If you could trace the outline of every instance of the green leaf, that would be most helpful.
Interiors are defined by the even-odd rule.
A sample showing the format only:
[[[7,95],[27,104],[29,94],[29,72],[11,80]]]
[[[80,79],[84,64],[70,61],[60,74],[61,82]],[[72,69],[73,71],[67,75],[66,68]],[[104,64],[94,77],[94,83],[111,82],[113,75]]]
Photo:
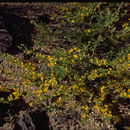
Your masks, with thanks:
[[[103,42],[104,38],[103,39],[102,35],[99,35],[97,39],[99,42]]]

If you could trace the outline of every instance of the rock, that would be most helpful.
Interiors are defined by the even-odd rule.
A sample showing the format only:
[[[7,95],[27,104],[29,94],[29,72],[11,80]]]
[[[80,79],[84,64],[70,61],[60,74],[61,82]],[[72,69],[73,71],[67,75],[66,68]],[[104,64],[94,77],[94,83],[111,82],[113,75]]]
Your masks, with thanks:
[[[0,29],[0,52],[5,52],[12,44],[12,37],[11,37],[6,29]]]
[[[26,113],[23,114],[18,121],[15,127],[15,130],[48,130],[50,129],[49,120],[45,112],[41,110],[37,109],[37,110]]]
[[[81,118],[79,113],[75,111],[73,111],[69,113],[64,114],[66,113],[62,113],[58,114],[58,113],[53,115],[53,116],[50,117],[51,123],[53,129],[57,129],[58,130],[59,129],[60,130],[64,129],[62,130],[78,130],[80,126],[79,123]]]
[[[32,47],[33,43],[32,44],[32,39],[31,35],[33,32],[33,25],[30,24],[30,20],[27,18],[23,18],[20,16],[14,15],[16,14],[10,14],[12,13],[8,12],[4,9],[0,9],[0,52],[6,52],[12,54],[16,54],[20,52],[21,50],[17,47],[22,44],[28,48]]]
[[[41,107],[39,107],[37,110],[30,112],[30,116],[31,116],[35,125],[36,130],[50,130],[51,128],[50,129],[51,125],[50,127],[50,122],[48,117],[45,111],[44,112],[42,108],[44,107],[39,108]]]
[[[4,17],[2,16],[0,16],[0,52],[3,52],[7,50],[7,48],[11,46],[12,44],[12,39],[11,35],[10,35],[5,27],[5,24]],[[0,14],[1,15],[1,12]]]
[[[28,113],[24,113],[26,114],[23,114],[21,118],[19,120],[17,125],[16,126],[15,130],[21,129],[22,130],[35,130],[35,126],[31,117]]]

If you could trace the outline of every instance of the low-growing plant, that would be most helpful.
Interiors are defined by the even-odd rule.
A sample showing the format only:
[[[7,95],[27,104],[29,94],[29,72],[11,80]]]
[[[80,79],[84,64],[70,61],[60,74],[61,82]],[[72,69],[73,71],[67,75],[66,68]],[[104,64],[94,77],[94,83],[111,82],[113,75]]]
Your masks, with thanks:
[[[114,106],[120,98],[130,98],[129,79],[129,65],[130,55],[128,51],[123,45],[124,39],[127,41],[127,35],[129,30],[128,23],[122,25],[123,29],[121,28],[118,30],[114,24],[121,19],[119,18],[126,14],[121,14],[120,10],[124,4],[122,3],[99,3],[96,2],[92,3],[81,3],[71,8],[66,7],[62,7],[58,10],[59,14],[63,16],[62,20],[59,27],[55,32],[50,28],[46,25],[38,24],[34,21],[32,21],[37,30],[37,34],[32,37],[35,39],[36,46],[41,47],[47,46],[53,43],[55,43],[58,38],[63,35],[65,39],[69,41],[71,46],[68,49],[57,47],[47,54],[41,51],[38,51],[37,48],[27,49],[23,45],[18,47],[24,50],[24,56],[30,56],[29,58],[21,59],[17,57],[6,54],[1,55],[1,57],[7,60],[9,64],[13,65],[17,65],[20,69],[19,71],[13,72],[2,70],[11,80],[15,80],[16,77],[19,77],[19,85],[12,82],[11,86],[14,91],[8,96],[8,101],[17,99],[21,96],[25,97],[30,95],[36,97],[28,104],[31,106],[36,103],[43,103],[48,110],[56,110],[59,108],[64,108],[70,101],[71,103],[69,109],[80,107],[82,114],[82,118],[85,120],[89,118],[89,115],[92,111],[102,115],[106,121],[110,121],[115,124],[120,121],[118,114],[113,112]],[[56,21],[56,15],[55,13],[52,19]],[[0,91],[2,91],[3,87],[0,87]],[[0,101],[5,101],[2,97]],[[26,96],[23,92],[27,92]],[[93,51],[92,55],[89,54]]]
[[[86,3],[78,3],[72,8],[71,8],[64,6],[60,8],[58,8],[59,15],[62,15],[60,30],[62,30],[60,35],[62,35],[66,40],[72,44],[76,44],[77,46],[86,45],[89,52],[89,53],[94,55],[97,54],[98,56],[105,57],[111,59],[116,56],[117,52],[119,52],[124,48],[126,47],[127,40],[129,39],[128,35],[129,29],[129,20],[121,25],[117,24],[120,20],[122,18],[126,15],[127,11],[125,8],[122,12],[122,8],[124,8],[124,3],[111,3],[103,2],[105,3],[99,2],[88,3],[90,2]],[[57,19],[57,15],[54,14],[55,19]]]
[[[56,50],[51,54],[47,56],[38,52],[33,51],[33,58],[32,58],[35,62],[38,61],[38,64],[33,63],[29,62],[21,61],[17,58],[12,57],[8,55],[8,59],[10,63],[18,64],[23,70],[23,72],[17,74],[22,80],[22,89],[32,95],[35,95],[36,99],[33,103],[43,102],[48,105],[46,107],[51,109],[55,109],[63,107],[70,100],[75,100],[75,107],[80,105],[83,112],[83,119],[89,117],[88,113],[94,109],[96,109],[98,113],[102,113],[104,117],[107,121],[114,120],[112,121],[119,122],[117,115],[113,115],[112,111],[113,107],[112,108],[113,103],[116,103],[120,97],[126,98],[130,98],[128,83],[129,79],[128,66],[129,55],[127,56],[122,55],[119,59],[109,62],[105,59],[92,58],[87,56],[87,52],[81,48],[74,47],[68,50],[60,50],[62,49]],[[17,97],[18,92],[19,93],[17,88],[15,88],[16,91],[11,94],[9,100],[12,96],[12,94]],[[31,50],[26,51],[27,54],[31,53]],[[32,105],[32,103],[29,104]]]

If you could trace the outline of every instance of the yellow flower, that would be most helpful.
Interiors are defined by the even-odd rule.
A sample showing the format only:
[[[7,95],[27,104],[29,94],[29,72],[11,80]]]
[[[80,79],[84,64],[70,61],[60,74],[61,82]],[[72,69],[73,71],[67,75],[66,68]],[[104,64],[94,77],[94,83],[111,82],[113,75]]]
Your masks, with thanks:
[[[126,65],[125,69],[128,70],[128,67]]]
[[[62,85],[59,87],[59,91],[61,91],[63,87],[63,85]]]
[[[33,102],[30,102],[29,105],[30,107],[33,106]]]
[[[89,33],[92,31],[89,29],[86,31]]]
[[[96,62],[99,63],[99,59],[97,58],[96,57]]]
[[[85,106],[81,106],[83,110],[84,108],[85,110]]]
[[[9,64],[12,64],[12,62],[9,62]]]
[[[54,87],[54,83],[52,82],[51,86]]]
[[[89,8],[85,7],[86,10],[89,10],[87,9]]]
[[[93,59],[90,59],[90,62],[93,62]]]
[[[126,98],[127,94],[126,91],[125,93],[124,91],[123,94]]]
[[[73,60],[71,60],[73,64],[77,63]]]
[[[68,8],[66,7],[61,7],[61,8],[64,12],[65,10],[68,11]]]
[[[121,26],[123,27],[128,26],[128,23],[125,23]]]
[[[88,111],[88,107],[89,106],[85,107],[85,110]]]
[[[11,59],[15,60],[14,59],[16,58],[12,56]]]
[[[2,86],[0,86],[0,89],[2,89]]]
[[[125,28],[127,31],[128,27],[128,26],[126,26]]]
[[[123,62],[122,59],[118,60],[122,63]]]
[[[61,57],[60,57],[59,61],[60,59],[60,61],[64,59]]]
[[[51,56],[46,57],[49,59],[47,60],[52,60]]]
[[[41,102],[43,99],[41,96],[40,98]]]
[[[95,105],[94,108],[97,109],[98,113],[99,111],[99,106],[97,105]]]
[[[61,102],[62,99],[63,98],[59,97],[57,102]]]
[[[39,60],[38,63],[41,63],[42,61],[43,60]]]
[[[42,93],[42,90],[38,90],[37,93]]]
[[[108,75],[109,74],[112,72],[108,71]]]
[[[71,104],[72,108],[75,108],[75,103],[73,103]]]
[[[72,87],[73,89],[78,88],[78,87],[75,83]]]
[[[27,51],[27,54],[31,54],[31,51]]]
[[[99,63],[98,66],[101,66],[101,63]]]
[[[11,93],[14,95],[15,95],[18,93],[16,92]]]
[[[113,69],[109,68],[110,71]]]
[[[9,77],[12,79],[14,79],[14,77],[12,76]]]
[[[103,89],[104,91],[105,86],[102,86],[101,89],[101,93],[103,93]]]
[[[79,54],[81,51],[79,48],[78,50]]]
[[[25,70],[26,71],[29,69],[26,67]]]
[[[37,96],[40,97],[42,95],[38,94]]]
[[[69,54],[71,54],[72,51],[73,53],[73,49],[72,48],[69,50]]]
[[[48,82],[50,84],[52,82],[51,78]]]
[[[108,108],[108,105],[104,105],[105,108]]]
[[[32,79],[35,80],[35,76],[32,76]]]
[[[82,116],[83,119],[87,117],[88,116],[84,113]]]
[[[38,73],[37,76],[39,77],[43,74],[40,73]]]
[[[98,3],[97,8],[100,8],[100,4],[99,5]]]
[[[77,55],[73,55],[73,57],[77,59],[79,57]]]
[[[44,90],[44,92],[48,92],[48,87],[45,87]]]
[[[102,73],[100,73],[99,75],[101,78],[102,74]]]
[[[81,13],[81,17],[83,17],[83,15],[85,14]]]
[[[98,70],[95,70],[95,74],[97,71]]]
[[[34,76],[36,72],[34,71],[32,71],[32,73]]]
[[[77,49],[75,46],[74,50],[76,51]]]
[[[41,76],[41,81],[43,81],[43,76]]]

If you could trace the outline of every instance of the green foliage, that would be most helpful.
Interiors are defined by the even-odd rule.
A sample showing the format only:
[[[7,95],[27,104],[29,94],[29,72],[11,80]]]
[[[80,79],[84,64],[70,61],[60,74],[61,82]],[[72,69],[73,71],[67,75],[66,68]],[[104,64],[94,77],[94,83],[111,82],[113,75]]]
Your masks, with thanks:
[[[65,30],[65,34],[64,31],[61,31],[61,35],[64,35],[64,38],[70,42],[71,44],[75,44],[78,46],[85,45],[88,47],[88,51],[94,55],[97,54],[102,57],[110,58],[110,59],[116,56],[117,52],[121,51],[123,49],[121,48],[125,46],[125,41],[127,41],[128,37],[126,34],[130,31],[127,22],[125,26],[120,27],[120,29],[117,29],[116,24],[126,13],[126,11],[122,12],[121,13],[121,9],[124,7],[124,3],[113,3],[115,4],[109,3],[99,3],[93,2],[95,3],[83,3],[78,4],[74,7],[73,8],[61,7],[60,13],[63,15],[61,22],[62,29]]]

